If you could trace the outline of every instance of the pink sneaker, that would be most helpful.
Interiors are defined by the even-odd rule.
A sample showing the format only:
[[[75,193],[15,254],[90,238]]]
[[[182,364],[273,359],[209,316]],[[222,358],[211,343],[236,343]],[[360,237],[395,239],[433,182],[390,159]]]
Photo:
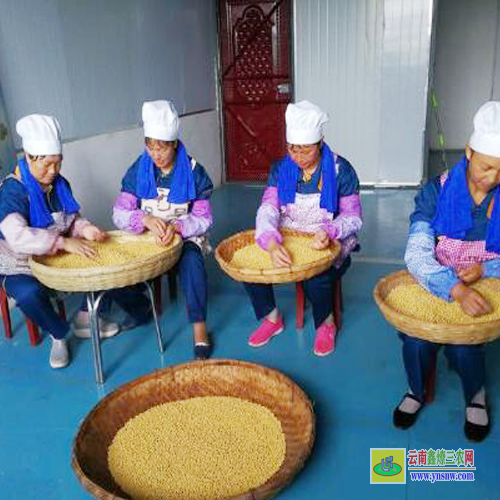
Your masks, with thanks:
[[[281,316],[276,324],[267,319],[264,320],[257,329],[253,332],[248,341],[248,344],[253,347],[259,347],[265,345],[272,337],[281,333],[284,329],[284,324]]]
[[[316,335],[314,343],[314,354],[318,356],[325,356],[329,354],[334,351],[335,345],[335,341],[336,329],[335,325],[321,325],[316,331]]]

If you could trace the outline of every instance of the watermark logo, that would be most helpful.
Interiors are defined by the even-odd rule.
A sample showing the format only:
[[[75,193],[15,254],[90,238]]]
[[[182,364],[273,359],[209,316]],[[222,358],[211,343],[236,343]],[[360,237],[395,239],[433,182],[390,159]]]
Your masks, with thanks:
[[[407,471],[410,479],[414,481],[427,481],[433,483],[441,481],[475,481],[474,473],[476,469],[474,461],[474,449],[468,449],[410,449],[407,454],[405,448],[392,449],[388,448],[370,448],[370,484],[405,484]]]
[[[392,449],[388,448],[370,448],[370,484],[406,484],[406,448],[400,448]]]
[[[439,481],[475,481],[474,472],[476,468],[474,464],[474,449],[431,449],[413,449],[408,451],[407,460],[409,475],[412,481],[428,481],[432,483]]]
[[[460,449],[456,450],[452,449],[431,449],[409,450],[407,457],[408,463],[408,470],[422,470],[426,469],[453,470],[460,470],[464,468],[475,470],[474,463],[474,449]]]

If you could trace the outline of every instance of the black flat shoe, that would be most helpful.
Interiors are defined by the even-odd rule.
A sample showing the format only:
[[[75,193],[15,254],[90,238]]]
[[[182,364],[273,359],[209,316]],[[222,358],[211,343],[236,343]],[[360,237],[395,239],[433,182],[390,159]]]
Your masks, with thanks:
[[[393,422],[396,427],[404,430],[410,428],[416,422],[418,415],[422,409],[425,404],[414,395],[407,392],[394,411],[393,414]],[[421,404],[420,408],[416,412],[412,413],[405,412],[399,409],[399,407],[405,398],[410,398]]]
[[[467,405],[467,408],[474,408],[483,409],[487,411],[488,417],[488,425],[483,425],[477,424],[470,421],[466,418],[464,427],[464,431],[466,438],[470,441],[476,442],[480,442],[484,440],[489,433],[490,429],[490,421],[488,411],[486,405],[481,404],[477,403],[471,403]]]
[[[194,347],[194,353],[195,359],[200,360],[208,359],[210,356],[212,349],[212,347],[210,343],[204,342],[197,342]]]

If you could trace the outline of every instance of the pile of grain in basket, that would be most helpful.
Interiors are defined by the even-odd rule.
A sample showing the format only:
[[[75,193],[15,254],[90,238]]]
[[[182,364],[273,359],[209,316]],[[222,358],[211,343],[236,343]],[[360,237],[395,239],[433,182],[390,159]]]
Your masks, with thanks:
[[[491,286],[493,280],[482,280],[471,287],[475,289],[486,299],[492,308],[492,312],[483,316],[475,317],[470,316],[464,313],[458,302],[449,303],[428,292],[421,286],[417,284],[403,285],[397,286],[390,291],[386,299],[387,304],[400,313],[428,323],[443,324],[469,324],[494,321],[500,319],[500,294],[497,289]]]
[[[214,500],[238,495],[263,484],[278,471],[285,458],[286,444],[280,422],[269,409],[261,405],[233,397],[199,397],[158,405],[132,418],[119,430],[108,449],[108,463],[111,474],[122,489],[136,500],[176,499],[181,500]]]
[[[124,242],[111,239],[102,242],[85,242],[97,251],[97,257],[94,259],[87,258],[79,255],[63,252],[53,255],[41,257],[37,260],[43,264],[52,267],[69,269],[102,267],[106,266],[121,265],[142,260],[164,252],[165,248],[160,246],[153,242],[144,242],[134,241]]]
[[[322,259],[330,255],[330,249],[318,250],[311,248],[312,239],[308,237],[286,235],[283,240],[283,246],[287,249],[291,256],[292,260],[292,265],[296,266],[307,265]],[[231,260],[231,265],[241,268],[254,269],[271,269],[275,267],[268,252],[262,249],[257,243],[253,243],[235,251]]]

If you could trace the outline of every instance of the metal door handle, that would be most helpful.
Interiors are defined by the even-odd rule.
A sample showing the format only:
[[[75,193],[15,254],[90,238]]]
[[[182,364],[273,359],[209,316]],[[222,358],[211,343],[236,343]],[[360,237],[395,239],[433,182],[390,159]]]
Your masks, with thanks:
[[[277,89],[278,93],[283,94],[289,93],[290,91],[290,84],[286,83],[282,83],[284,84],[279,84],[277,85]]]

